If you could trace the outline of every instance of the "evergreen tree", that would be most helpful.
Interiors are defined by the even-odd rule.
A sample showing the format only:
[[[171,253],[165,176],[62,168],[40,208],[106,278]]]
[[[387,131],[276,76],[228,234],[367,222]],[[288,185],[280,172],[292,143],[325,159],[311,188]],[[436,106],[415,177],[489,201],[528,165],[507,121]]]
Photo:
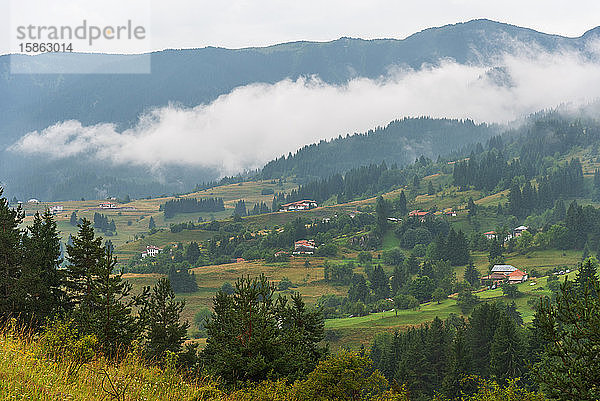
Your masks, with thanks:
[[[373,270],[373,272],[370,278],[371,283],[371,287],[374,296],[376,300],[384,299],[389,297],[389,282],[388,277],[381,266],[382,265],[377,265]]]
[[[377,199],[376,206],[377,226],[381,234],[385,233],[387,229],[388,223],[387,219],[389,216],[389,210],[388,203],[382,196],[378,196]]]
[[[468,201],[467,207],[468,211],[468,215],[469,217],[473,217],[476,216],[477,212],[477,207],[472,197],[470,197]]]
[[[168,274],[169,281],[172,288],[175,293],[187,293],[196,292],[198,289],[198,287],[194,273],[188,270],[187,266],[183,265],[176,266],[174,265],[170,267]]]
[[[447,329],[441,319],[440,320],[437,316],[430,325],[425,346],[425,352],[427,356],[427,364],[429,368],[424,379],[429,385],[432,390],[441,388],[442,381],[446,370],[447,358],[447,354],[446,352],[449,340]],[[430,391],[427,393],[431,393],[434,391]]]
[[[496,303],[484,303],[475,307],[469,319],[469,341],[472,351],[472,357],[474,373],[487,378],[490,374],[489,368],[490,366],[490,357],[491,345],[494,339],[494,336],[501,317],[501,311]]]
[[[428,195],[432,195],[436,193],[436,192],[433,185],[432,181],[429,181],[428,184],[427,191]]]
[[[145,342],[145,351],[148,357],[153,358],[160,358],[167,350],[176,353],[181,352],[182,345],[187,336],[187,329],[190,324],[180,322],[181,314],[185,305],[185,301],[175,301],[175,294],[172,289],[169,280],[165,278],[161,278],[154,286],[150,295],[140,314],[146,326]]]
[[[405,267],[407,274],[411,275],[419,273],[420,267],[420,265],[418,259],[412,252],[408,259],[405,260]]]
[[[466,326],[462,325],[455,332],[449,348],[447,367],[446,371],[444,375],[442,387],[445,394],[452,399],[457,399],[461,392],[470,392],[465,388],[463,380],[472,373],[472,362],[471,351],[467,339]]]
[[[130,297],[132,285],[122,279],[122,272],[114,273],[117,262],[110,249],[104,247],[102,256],[97,267],[97,277],[92,281],[89,298],[91,302],[86,302],[74,312],[78,325],[86,332],[95,334],[99,340],[101,347],[106,355],[114,356],[127,347],[140,335],[141,328],[137,320],[132,313],[132,307],[140,305],[144,295]]]
[[[600,347],[600,299],[597,295],[600,289],[597,281],[591,281],[589,286],[582,292],[576,287],[577,283],[566,281],[561,287],[554,304],[547,298],[542,299],[536,314],[536,325],[540,336],[545,343],[544,352],[540,361],[536,364],[534,372],[540,383],[542,391],[548,396],[562,401],[573,400],[591,401],[600,399],[600,379],[598,373],[600,369],[600,362],[597,351]]]
[[[467,266],[464,274],[464,278],[472,287],[477,288],[479,287],[480,281],[480,273],[475,267],[472,261],[473,260],[470,260]]]
[[[98,278],[99,272],[99,266],[104,257],[104,248],[102,245],[102,237],[96,237],[90,221],[84,218],[79,226],[78,234],[72,238],[73,245],[67,245],[66,283],[66,287],[70,301],[71,307],[91,302],[90,295],[93,283]]]
[[[592,294],[595,294],[594,289],[599,282],[598,277],[598,261],[594,257],[588,258],[583,262],[579,264],[579,269],[575,279],[575,287],[582,295],[586,290],[586,288],[592,291]]]
[[[18,282],[16,291],[19,297],[22,306],[21,313],[33,327],[38,327],[48,319],[63,311],[66,303],[64,288],[64,277],[63,272],[60,268],[62,261],[60,239],[56,224],[51,213],[47,209],[42,217],[39,213],[35,214],[33,223],[28,229],[28,234],[23,237],[24,258],[22,272]]]
[[[408,213],[406,196],[405,195],[404,191],[401,191],[401,192],[395,203],[395,207],[399,214],[403,216],[407,214]]]
[[[186,249],[185,256],[185,260],[187,260],[190,264],[195,265],[199,258],[201,254],[199,246],[197,242],[193,241],[192,240]]]
[[[232,214],[239,216],[239,217],[243,217],[247,215],[247,211],[245,203],[246,202],[242,199],[237,202],[235,206],[234,213]]]
[[[490,372],[493,377],[500,381],[504,382],[509,379],[519,377],[523,374],[525,365],[524,360],[524,346],[521,338],[514,321],[505,314],[503,314],[500,320],[500,324],[495,331],[490,349]]]
[[[400,290],[406,283],[408,279],[406,270],[406,266],[395,266],[392,277],[390,281],[391,291],[393,296],[397,295]]]
[[[77,215],[75,211],[73,211],[70,217],[70,221],[69,221],[72,226],[76,227],[78,223]]]
[[[17,283],[20,277],[22,261],[22,233],[19,227],[24,218],[24,213],[20,206],[15,209],[9,207],[7,199],[2,196],[3,190],[0,186],[0,315],[4,318],[8,317],[17,308],[19,301],[14,291]]]
[[[282,297],[274,298],[275,287],[263,275],[256,279],[242,278],[236,283],[234,295],[228,295],[220,291],[214,298],[213,317],[206,325],[208,337],[206,346],[202,352],[201,358],[210,372],[223,378],[227,384],[263,380],[268,376],[272,378],[288,377],[293,379],[302,377],[309,373],[323,354],[323,350],[316,345],[324,336],[324,325],[322,316],[318,312],[306,309],[300,295],[293,296],[291,305]]]
[[[150,218],[148,227],[150,231],[154,231],[152,230],[156,229],[156,225],[154,220],[152,216]]]

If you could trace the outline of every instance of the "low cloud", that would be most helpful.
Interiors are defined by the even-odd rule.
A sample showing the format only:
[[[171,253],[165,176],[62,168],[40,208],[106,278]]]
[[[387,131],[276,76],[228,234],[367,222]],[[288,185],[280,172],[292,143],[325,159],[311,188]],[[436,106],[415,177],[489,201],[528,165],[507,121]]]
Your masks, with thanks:
[[[77,156],[121,165],[127,164],[157,167],[179,165],[215,168],[224,175],[259,167],[269,160],[308,144],[350,133],[361,132],[406,116],[424,116],[458,118],[471,118],[478,122],[505,123],[539,110],[562,106],[578,107],[600,98],[600,62],[571,52],[549,54],[530,51],[524,54],[504,56],[492,65],[501,67],[462,65],[449,60],[441,62],[438,66],[424,66],[418,70],[391,68],[388,75],[377,80],[357,78],[342,86],[328,85],[315,76],[270,84],[256,84],[240,87],[208,104],[187,108],[171,105],[156,109],[142,116],[133,128],[122,130],[110,123],[85,126],[77,121],[63,121],[43,130],[29,133],[9,148],[14,152],[58,158]]]

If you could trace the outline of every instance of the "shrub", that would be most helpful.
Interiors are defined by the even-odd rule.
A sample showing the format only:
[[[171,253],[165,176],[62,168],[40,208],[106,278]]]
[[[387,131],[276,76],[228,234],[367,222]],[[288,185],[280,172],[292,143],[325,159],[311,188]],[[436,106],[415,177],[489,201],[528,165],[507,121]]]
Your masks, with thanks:
[[[56,319],[47,325],[40,341],[40,351],[42,355],[51,360],[56,362],[65,364],[69,375],[76,374],[83,365],[95,358],[98,340],[95,335],[80,335],[73,320],[60,320]]]

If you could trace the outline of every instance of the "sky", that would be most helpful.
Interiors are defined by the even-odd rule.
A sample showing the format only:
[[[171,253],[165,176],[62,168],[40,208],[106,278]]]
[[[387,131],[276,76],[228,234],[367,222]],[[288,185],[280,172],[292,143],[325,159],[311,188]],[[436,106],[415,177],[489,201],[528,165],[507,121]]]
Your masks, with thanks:
[[[402,38],[426,28],[481,18],[486,18],[532,28],[540,31],[568,36],[578,36],[600,24],[600,2],[593,0],[446,0],[315,0],[292,1],[272,0],[170,0],[142,0],[87,2],[78,0],[0,0],[5,12],[0,12],[0,27],[4,27],[0,41],[0,53],[7,54],[14,48],[15,27],[22,23],[73,24],[84,18],[115,23],[129,19],[140,21],[147,26],[149,40],[118,50],[133,53],[170,48],[189,48],[211,46],[234,48],[268,45],[297,40],[328,41],[344,36],[366,38]],[[112,51],[99,45],[85,51]]]

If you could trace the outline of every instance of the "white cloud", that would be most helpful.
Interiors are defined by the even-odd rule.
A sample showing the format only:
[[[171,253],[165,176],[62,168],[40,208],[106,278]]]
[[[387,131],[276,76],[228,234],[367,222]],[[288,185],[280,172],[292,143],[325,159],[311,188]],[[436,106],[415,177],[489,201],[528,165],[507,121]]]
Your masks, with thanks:
[[[238,88],[208,104],[190,108],[171,106],[160,108],[142,116],[133,128],[120,131],[111,123],[84,126],[77,121],[65,121],[42,130],[29,133],[9,149],[16,152],[61,158],[79,155],[117,164],[143,165],[158,168],[165,165],[180,165],[213,167],[227,175],[244,169],[260,167],[265,162],[307,144],[349,133],[362,132],[401,117],[428,115],[434,117],[469,118],[479,121],[504,123],[541,109],[555,107],[561,104],[582,105],[600,97],[600,65],[572,53],[541,54],[537,52],[527,52],[526,56],[507,55],[499,62],[510,77],[510,85],[502,85],[489,77],[489,67],[461,65],[451,61],[442,62],[439,67],[424,67],[417,71],[397,69],[378,80],[357,78],[342,86],[327,85],[315,76],[294,81],[286,80],[273,84],[256,84]]]

